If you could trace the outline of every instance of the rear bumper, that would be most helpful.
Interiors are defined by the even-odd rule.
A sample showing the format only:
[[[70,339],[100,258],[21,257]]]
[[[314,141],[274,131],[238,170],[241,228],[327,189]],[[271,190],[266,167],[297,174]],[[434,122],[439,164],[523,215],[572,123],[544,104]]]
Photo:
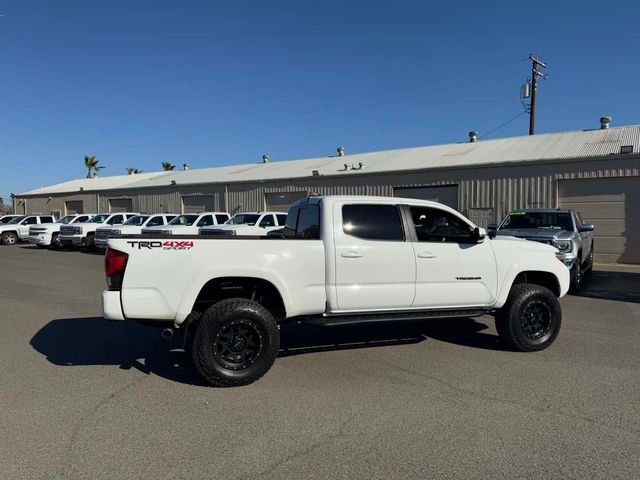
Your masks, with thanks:
[[[125,318],[123,314],[120,297],[120,291],[110,291],[106,290],[102,292],[102,302],[103,318],[110,320],[124,320]]]

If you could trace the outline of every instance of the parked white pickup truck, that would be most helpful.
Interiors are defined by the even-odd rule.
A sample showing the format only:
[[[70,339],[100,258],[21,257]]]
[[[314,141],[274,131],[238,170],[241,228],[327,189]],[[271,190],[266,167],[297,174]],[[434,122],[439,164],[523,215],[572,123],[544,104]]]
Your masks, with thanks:
[[[285,227],[287,213],[281,212],[244,212],[236,214],[222,225],[201,227],[199,231],[199,235],[236,235],[265,236],[271,231]]]
[[[5,245],[13,245],[20,241],[28,241],[29,229],[32,225],[37,225],[45,223],[52,223],[56,220],[54,216],[50,215],[21,215],[14,218],[7,223],[0,225],[0,244]]]
[[[95,241],[95,233],[97,229],[102,226],[107,226],[120,225],[132,217],[138,215],[138,213],[105,213],[95,215],[85,223],[78,225],[67,225],[61,226],[59,238],[61,244],[65,247],[78,247],[83,246],[90,250],[95,250],[96,246]]]
[[[62,225],[78,224],[86,222],[95,215],[93,214],[76,214],[65,216],[53,223],[49,223],[31,226],[29,229],[29,234],[28,238],[29,242],[39,247],[45,247],[49,246],[55,248],[61,248],[62,246],[59,239],[59,233]]]
[[[99,248],[106,248],[108,239],[113,238],[120,237],[124,235],[131,235],[140,234],[144,228],[166,225],[178,215],[175,214],[156,214],[152,215],[137,215],[130,218],[121,225],[110,227],[101,227],[96,229],[95,245]]]
[[[185,345],[190,345],[193,362],[204,380],[215,386],[248,385],[266,373],[277,357],[279,346],[279,323],[292,320],[329,324],[452,317],[469,317],[495,313],[498,334],[511,348],[521,351],[543,350],[553,342],[560,330],[561,310],[558,298],[565,295],[569,287],[569,273],[563,263],[563,255],[552,246],[506,237],[492,239],[455,210],[435,202],[397,198],[347,196],[313,197],[296,202],[289,211],[285,233],[288,238],[262,237],[190,237],[156,238],[142,236],[109,240],[105,264],[108,288],[102,295],[104,317],[115,320],[133,319],[165,327],[164,336],[170,336],[174,330],[185,332]]]
[[[205,226],[214,225],[220,225],[227,221],[230,217],[228,213],[224,212],[205,212],[201,213],[192,213],[179,215],[166,225],[145,228],[141,231],[143,235],[159,236],[180,235],[197,235],[200,228]]]

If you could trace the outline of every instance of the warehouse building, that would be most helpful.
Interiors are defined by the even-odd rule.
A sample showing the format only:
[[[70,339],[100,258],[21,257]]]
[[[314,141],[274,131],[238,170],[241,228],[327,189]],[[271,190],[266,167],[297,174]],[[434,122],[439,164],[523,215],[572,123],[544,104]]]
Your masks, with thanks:
[[[183,212],[209,210],[223,210],[232,213],[242,210],[286,210],[292,202],[311,193],[397,196],[436,200],[458,209],[480,226],[499,220],[512,209],[532,207],[569,207],[581,210],[584,220],[595,224],[596,261],[602,263],[640,263],[640,125],[609,128],[609,117],[603,117],[599,129],[480,141],[472,131],[468,142],[349,155],[340,148],[335,156],[298,160],[270,162],[265,155],[262,163],[76,180],[19,194],[12,199],[17,213],[55,213],[135,211],[146,212]]]

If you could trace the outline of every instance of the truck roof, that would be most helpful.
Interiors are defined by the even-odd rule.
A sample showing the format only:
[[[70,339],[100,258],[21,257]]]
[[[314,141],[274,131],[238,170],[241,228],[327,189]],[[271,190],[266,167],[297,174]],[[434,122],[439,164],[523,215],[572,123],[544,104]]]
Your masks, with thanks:
[[[514,212],[532,212],[549,213],[558,212],[567,213],[571,211],[571,209],[565,208],[525,208],[523,209],[515,209],[511,211]]]

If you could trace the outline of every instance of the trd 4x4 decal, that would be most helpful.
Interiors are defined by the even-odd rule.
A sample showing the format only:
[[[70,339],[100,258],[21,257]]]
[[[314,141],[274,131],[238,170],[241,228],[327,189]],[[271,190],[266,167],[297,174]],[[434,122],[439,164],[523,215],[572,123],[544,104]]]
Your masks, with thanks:
[[[133,248],[141,249],[145,248],[150,249],[155,249],[159,248],[163,250],[188,250],[194,247],[194,241],[128,241],[126,243],[130,245]]]

